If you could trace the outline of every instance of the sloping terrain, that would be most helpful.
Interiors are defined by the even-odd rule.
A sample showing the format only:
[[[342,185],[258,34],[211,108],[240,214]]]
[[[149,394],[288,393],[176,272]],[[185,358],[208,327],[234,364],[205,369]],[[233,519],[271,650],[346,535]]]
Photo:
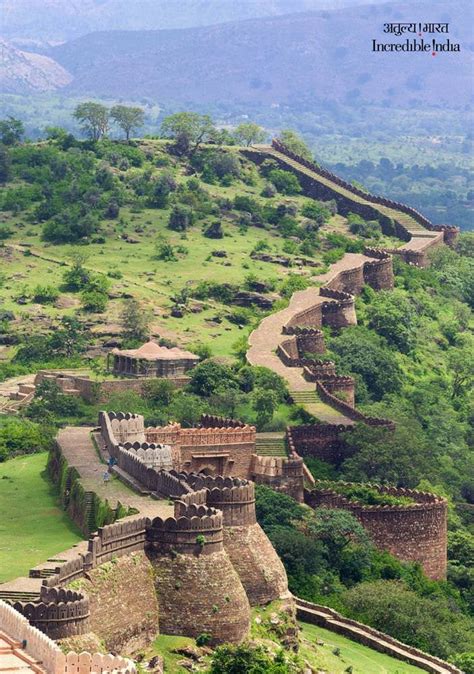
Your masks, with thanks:
[[[387,97],[394,104],[409,106],[411,99],[431,105],[457,106],[467,104],[471,99],[469,81],[472,56],[468,18],[472,7],[466,0],[457,0],[441,11],[433,4],[419,4],[415,16],[412,5],[392,4],[287,15],[181,30],[100,32],[91,34],[52,49],[49,54],[73,75],[74,79],[66,90],[72,94],[118,97],[154,97],[164,102],[212,104],[222,100],[234,103],[281,104],[314,99],[376,103]],[[383,24],[388,21],[417,21],[449,21],[451,42],[462,42],[461,53],[440,53],[435,60],[428,53],[372,53],[372,39],[389,42],[405,40],[383,34]],[[456,18],[461,15],[467,19],[462,23]]]
[[[48,56],[16,49],[13,45],[1,39],[0,44],[2,55],[0,66],[0,90],[5,93],[16,94],[26,94],[32,92],[41,92],[52,91],[71,83],[72,77],[64,68]]]

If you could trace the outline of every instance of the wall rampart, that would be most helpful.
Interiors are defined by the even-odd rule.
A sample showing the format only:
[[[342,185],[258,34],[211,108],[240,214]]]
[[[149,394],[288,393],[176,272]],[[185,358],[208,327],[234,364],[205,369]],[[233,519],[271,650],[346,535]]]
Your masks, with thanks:
[[[70,590],[42,587],[39,602],[27,602],[17,601],[12,604],[13,608],[26,618],[30,624],[46,634],[51,638],[55,640],[83,634],[89,630],[89,599],[81,593]]]
[[[434,494],[389,486],[368,484],[363,486],[371,487],[381,494],[410,498],[414,502],[401,505],[367,505],[349,500],[344,496],[330,489],[318,490],[316,482],[316,488],[310,491],[305,491],[305,502],[314,507],[342,508],[351,511],[360,521],[377,547],[386,550],[403,561],[417,562],[421,564],[427,576],[436,580],[445,579],[447,564],[446,552],[447,538],[447,503],[445,499]],[[351,483],[341,483],[347,486],[358,486]]]

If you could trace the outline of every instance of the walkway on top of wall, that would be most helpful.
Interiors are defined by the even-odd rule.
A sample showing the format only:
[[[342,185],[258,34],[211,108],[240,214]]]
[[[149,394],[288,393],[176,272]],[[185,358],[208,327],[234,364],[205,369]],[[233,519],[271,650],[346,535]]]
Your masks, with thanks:
[[[274,371],[285,379],[291,392],[314,392],[314,401],[304,403],[304,408],[323,422],[350,425],[355,424],[352,420],[319,399],[315,391],[315,384],[304,379],[302,368],[286,366],[276,353],[277,346],[288,338],[283,332],[283,327],[295,314],[328,300],[320,295],[318,287],[311,287],[304,290],[295,292],[292,296],[288,307],[264,318],[259,325],[251,334],[249,338],[250,347],[247,353],[247,359],[250,364],[256,366],[264,366]],[[330,270],[325,274],[314,278],[324,284],[329,282],[342,271],[356,268],[373,259],[363,254],[353,253],[347,253],[343,258],[331,266]]]
[[[60,430],[57,439],[68,465],[76,468],[80,475],[82,485],[86,491],[93,491],[103,500],[107,499],[112,508],[116,508],[118,501],[123,505],[137,509],[141,515],[152,518],[157,517],[168,517],[173,515],[174,508],[168,504],[168,500],[157,500],[147,496],[141,496],[130,489],[115,478],[111,479],[108,483],[104,483],[103,477],[108,467],[100,459],[91,435],[94,429],[90,427],[67,427]]]
[[[41,663],[39,663],[30,656],[21,648],[22,644],[14,640],[0,629],[0,672],[27,674],[34,671],[37,674],[44,674],[46,670],[41,667]]]
[[[365,199],[331,180],[331,179],[313,171],[299,162],[291,158],[269,145],[256,145],[251,148],[267,155],[272,156],[303,173],[340,194],[346,198],[355,202],[370,206],[382,214],[389,217],[398,222],[415,238],[439,238],[440,233],[428,230],[415,220],[412,216],[394,208],[375,203],[369,198]]]

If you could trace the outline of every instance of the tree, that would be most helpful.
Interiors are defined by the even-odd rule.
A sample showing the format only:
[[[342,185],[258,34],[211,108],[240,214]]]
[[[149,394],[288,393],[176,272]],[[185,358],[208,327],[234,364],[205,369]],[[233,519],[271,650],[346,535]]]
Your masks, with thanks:
[[[0,184],[5,184],[10,179],[11,175],[11,160],[10,155],[8,149],[4,145],[0,145]]]
[[[19,120],[9,115],[6,119],[0,121],[0,142],[5,145],[10,146],[19,143],[24,133],[24,126],[21,120]]]
[[[274,391],[256,388],[253,393],[252,398],[253,409],[257,412],[257,424],[259,428],[270,422],[278,404],[278,396]]]
[[[292,130],[287,129],[281,131],[277,139],[291,151],[309,161],[313,161],[312,152],[302,138]]]
[[[413,417],[398,415],[395,431],[378,427],[370,427],[359,423],[344,439],[355,452],[351,457],[346,459],[342,465],[342,474],[345,479],[360,482],[381,482],[385,481],[405,487],[415,487],[421,478],[429,469],[432,462],[431,449],[425,438],[422,427]]]
[[[452,397],[457,398],[462,396],[467,392],[471,390],[474,378],[474,351],[471,343],[468,342],[461,348],[451,350],[448,356],[449,369],[452,374]]]
[[[290,172],[282,169],[274,169],[269,172],[268,177],[271,182],[280,193],[287,195],[291,195],[300,193],[302,189],[297,176]]]
[[[379,292],[370,304],[367,311],[368,317],[368,325],[385,338],[389,344],[396,346],[401,352],[408,353],[414,344],[416,326],[419,321],[413,305],[406,296],[404,292],[399,290]]]
[[[140,302],[133,297],[124,301],[123,307],[120,315],[123,331],[124,341],[131,343],[139,343],[148,340],[150,335],[150,325],[151,317],[150,312],[146,310]]]
[[[193,112],[179,112],[166,117],[161,124],[161,133],[162,137],[175,140],[175,148],[178,154],[187,154],[192,157],[196,152],[202,143],[210,139],[214,130],[214,125],[209,115],[204,115]]]
[[[71,261],[71,267],[64,272],[63,279],[66,289],[70,291],[75,292],[82,290],[87,286],[90,278],[91,272],[85,269],[84,265],[88,259],[88,255],[82,251],[73,251],[69,257]]]
[[[139,107],[132,107],[120,105],[112,106],[110,113],[111,117],[125,133],[127,142],[129,141],[131,132],[135,129],[144,125],[144,110]]]
[[[87,335],[84,325],[76,318],[72,316],[64,316],[61,320],[59,326],[52,334],[50,341],[50,345],[53,351],[57,355],[63,355],[69,358],[74,355],[80,354],[85,351],[87,343]]]
[[[384,632],[403,642],[445,659],[457,653],[474,649],[474,638],[469,619],[454,609],[448,599],[437,594],[433,599],[420,597],[399,581],[389,581],[379,580],[374,582],[364,582],[344,593],[342,599],[349,616]]]
[[[259,143],[263,143],[266,137],[266,133],[261,127],[254,123],[242,123],[235,129],[234,134],[238,142],[244,145],[248,146]]]
[[[82,129],[92,141],[98,141],[108,132],[109,124],[109,112],[108,108],[101,104],[90,101],[78,105],[74,111],[74,117],[79,121]]]
[[[235,375],[229,366],[221,364],[212,360],[208,360],[201,363],[191,370],[189,386],[194,393],[201,396],[208,397],[224,387],[236,387]]]
[[[170,192],[176,190],[177,184],[172,174],[168,172],[162,172],[157,179],[150,183],[149,188],[148,204],[153,207],[158,208],[166,208],[168,205]]]

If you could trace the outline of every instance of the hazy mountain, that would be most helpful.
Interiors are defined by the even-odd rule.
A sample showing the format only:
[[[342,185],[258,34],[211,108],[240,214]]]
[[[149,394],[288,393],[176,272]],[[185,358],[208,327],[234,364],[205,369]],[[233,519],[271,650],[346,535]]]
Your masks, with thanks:
[[[56,90],[68,84],[72,78],[65,69],[49,57],[34,53],[30,53],[15,49],[12,45],[0,40],[0,46],[2,57],[0,64],[0,91],[5,93],[24,94]]]
[[[74,78],[65,90],[70,94],[103,96],[111,98],[147,98],[161,102],[212,104],[217,102],[272,104],[317,99],[379,103],[385,99],[407,108],[411,101],[451,107],[463,106],[471,102],[473,42],[470,19],[472,8],[471,0],[455,0],[442,8],[426,3],[419,5],[395,4],[296,14],[180,30],[144,31],[119,31],[94,33],[51,49],[49,55],[61,64]],[[461,42],[461,53],[443,53],[433,57],[428,53],[372,53],[372,38],[388,41],[382,30],[383,23],[389,20],[449,21],[451,42]]]
[[[57,43],[95,31],[110,30],[133,30],[192,27],[266,16],[271,16],[303,11],[385,2],[388,0],[0,0],[1,32],[3,36],[24,46],[30,41],[46,41]]]

